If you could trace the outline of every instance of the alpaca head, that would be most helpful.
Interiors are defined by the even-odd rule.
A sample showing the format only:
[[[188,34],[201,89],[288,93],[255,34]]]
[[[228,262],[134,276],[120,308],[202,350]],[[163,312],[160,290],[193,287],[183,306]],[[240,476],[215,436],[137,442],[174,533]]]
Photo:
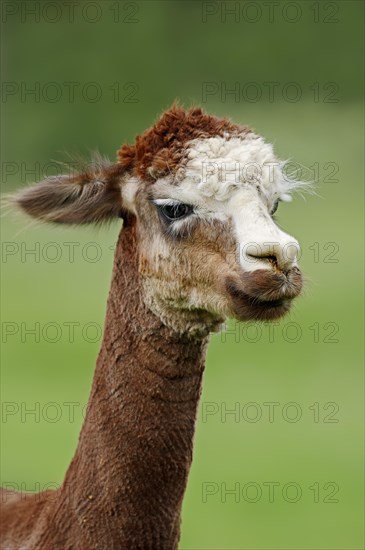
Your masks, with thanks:
[[[284,175],[283,163],[277,160],[270,145],[246,127],[234,124],[227,120],[206,115],[199,109],[184,110],[174,106],[161,117],[153,127],[137,138],[135,144],[122,146],[118,153],[118,163],[96,162],[93,168],[77,175],[52,177],[15,195],[16,203],[29,214],[41,220],[60,223],[96,223],[123,216],[125,225],[133,224],[137,235],[139,267],[144,299],[148,307],[167,325],[182,333],[199,334],[217,329],[227,316],[241,320],[271,320],[281,317],[289,310],[293,299],[301,292],[302,280],[297,264],[299,246],[296,240],[279,229],[272,217],[281,200],[287,200],[296,184]]]

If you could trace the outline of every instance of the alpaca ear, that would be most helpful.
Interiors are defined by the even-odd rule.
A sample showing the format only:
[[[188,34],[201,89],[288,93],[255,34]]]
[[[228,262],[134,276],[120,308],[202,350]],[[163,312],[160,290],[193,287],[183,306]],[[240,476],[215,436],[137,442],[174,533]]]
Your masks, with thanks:
[[[66,224],[75,224],[102,223],[120,217],[124,217],[127,213],[127,206],[123,205],[121,188],[126,169],[119,164],[111,164],[104,160],[93,164],[92,168],[75,175],[50,176],[39,183],[15,193],[10,199],[13,204],[34,218],[47,222]]]

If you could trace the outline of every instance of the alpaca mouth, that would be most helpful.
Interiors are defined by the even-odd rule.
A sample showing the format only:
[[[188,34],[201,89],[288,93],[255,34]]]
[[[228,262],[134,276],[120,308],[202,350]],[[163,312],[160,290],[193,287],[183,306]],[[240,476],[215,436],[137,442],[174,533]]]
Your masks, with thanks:
[[[254,297],[242,292],[243,293],[236,294],[233,303],[234,314],[237,319],[242,321],[253,320],[257,320],[268,321],[277,319],[285,315],[290,309],[293,298],[284,298],[269,300],[262,300],[256,297]]]
[[[250,313],[253,319],[268,321],[278,319],[288,313],[290,309],[292,304],[293,298],[280,299],[268,301],[254,300],[253,302],[251,297],[248,301],[252,301],[250,305],[251,310]]]
[[[265,270],[258,270],[254,272],[244,274],[239,281],[229,278],[226,282],[226,288],[231,298],[232,308],[234,317],[241,321],[256,320],[268,321],[277,319],[285,315],[290,309],[294,298],[298,296],[302,289],[302,277],[298,268],[294,268],[286,274],[280,274]]]

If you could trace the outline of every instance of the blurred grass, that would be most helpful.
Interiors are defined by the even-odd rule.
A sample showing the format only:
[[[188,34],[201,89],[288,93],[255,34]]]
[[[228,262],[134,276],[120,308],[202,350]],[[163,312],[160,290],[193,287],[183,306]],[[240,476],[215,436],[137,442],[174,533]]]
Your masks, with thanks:
[[[59,157],[57,150],[84,151],[97,147],[112,159],[119,145],[144,129],[178,95],[186,104],[201,103],[201,82],[298,81],[307,89],[312,81],[337,81],[341,92],[339,104],[315,103],[308,91],[300,102],[221,102],[218,95],[207,100],[206,109],[252,126],[274,144],[278,154],[309,167],[319,162],[321,181],[316,187],[317,195],[280,205],[277,222],[302,243],[302,265],[308,287],[292,313],[276,327],[274,343],[269,343],[269,328],[263,324],[260,341],[252,344],[253,331],[236,341],[232,332],[238,328],[231,321],[226,336],[214,335],[210,345],[195,444],[195,455],[184,505],[181,549],[363,549],[363,224],[363,108],[361,102],[361,2],[338,2],[340,23],[333,25],[313,24],[303,1],[303,19],[298,23],[221,24],[218,20],[202,25],[200,2],[141,2],[138,25],[114,25],[106,16],[98,23],[21,24],[11,21],[5,27],[5,80],[32,82],[96,81],[102,83],[104,95],[100,103],[25,101],[16,96],[3,103],[3,162],[25,162],[28,167]],[[63,328],[60,341],[51,343],[13,335],[2,347],[2,401],[21,404],[77,402],[74,422],[70,422],[65,405],[59,422],[36,421],[29,414],[23,423],[19,413],[2,422],[1,481],[23,483],[29,490],[50,482],[60,483],[74,451],[82,419],[81,406],[87,402],[99,342],[91,343],[82,338],[81,328],[90,321],[102,326],[113,261],[113,247],[119,230],[118,223],[108,230],[48,228],[28,225],[28,220],[6,216],[2,220],[2,240],[31,248],[38,241],[41,252],[50,240],[61,246],[62,256],[58,262],[35,261],[30,255],[22,263],[20,253],[8,257],[2,267],[2,322],[26,323],[28,327],[54,322]],[[235,502],[232,494],[222,503],[221,492],[202,501],[202,487],[205,482],[234,484],[259,483],[264,492],[258,503]],[[298,482],[304,493],[297,503],[284,502],[279,489],[274,502],[269,503],[263,482]],[[259,403],[263,418],[254,424],[228,415],[225,422],[221,421],[222,402],[229,410],[249,402]],[[116,81],[138,83],[140,91],[137,104],[115,103],[107,88]],[[282,406],[289,402],[299,403],[303,417],[294,424],[282,418]],[[100,262],[86,262],[80,252],[89,242],[97,242],[102,252]],[[3,179],[3,190],[12,189],[32,180],[31,174],[24,178],[20,172]],[[339,485],[338,503],[323,503],[325,482],[335,482]],[[299,341],[291,344],[282,336],[289,323],[296,323],[302,331]],[[337,423],[324,423],[324,403],[338,403]],[[323,183],[327,161],[338,164],[337,183]],[[338,244],[337,263],[325,263],[325,244],[331,242]],[[273,424],[269,422],[264,402],[280,402]],[[338,325],[337,343],[324,343],[331,329],[323,327],[328,322]],[[219,412],[202,421],[205,403],[216,403]],[[65,322],[81,323],[75,330],[75,342],[69,343]],[[68,261],[66,242],[78,242],[73,263]],[[321,484],[321,502],[313,503],[313,482]],[[314,422],[312,404],[320,403],[320,422]],[[319,242],[320,260],[315,263],[312,245]],[[314,342],[313,324],[320,326],[319,343]]]

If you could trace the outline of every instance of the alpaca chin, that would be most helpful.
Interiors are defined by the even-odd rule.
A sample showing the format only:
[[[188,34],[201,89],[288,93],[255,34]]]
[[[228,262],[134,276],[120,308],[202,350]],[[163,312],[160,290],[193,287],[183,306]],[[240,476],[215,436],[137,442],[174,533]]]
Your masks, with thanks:
[[[262,301],[257,299],[252,299],[249,295],[242,294],[242,297],[238,299],[236,298],[233,304],[234,316],[238,321],[250,321],[254,320],[261,321],[273,321],[281,318],[287,314],[291,308],[292,300],[288,299],[266,301]]]

